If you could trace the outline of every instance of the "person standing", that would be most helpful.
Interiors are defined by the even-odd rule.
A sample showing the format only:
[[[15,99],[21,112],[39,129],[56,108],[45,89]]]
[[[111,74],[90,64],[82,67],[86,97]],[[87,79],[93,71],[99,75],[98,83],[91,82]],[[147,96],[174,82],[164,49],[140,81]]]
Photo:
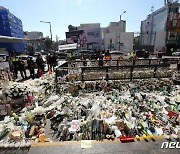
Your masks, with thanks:
[[[99,66],[103,66],[104,62],[103,61],[103,55],[100,53],[98,60],[98,64]]]
[[[134,60],[138,59],[138,57],[135,51],[133,57]]]
[[[111,55],[109,51],[109,49],[105,54],[105,60],[109,60],[107,61],[111,60]]]
[[[149,51],[146,50],[144,53],[144,58],[149,58]]]
[[[14,71],[14,67],[11,57],[9,57],[8,56],[7,61],[9,64],[10,71],[13,73]]]
[[[39,52],[37,59],[36,58],[36,62],[38,69],[38,73],[40,73],[40,71],[44,72],[44,62],[41,54]]]
[[[35,64],[33,60],[32,61],[32,57],[29,57],[27,61],[28,67],[30,74],[30,76],[33,80],[35,76],[35,71],[34,70]]]
[[[48,54],[46,58],[48,69],[49,70],[51,68],[50,63],[50,54]]]
[[[22,58],[20,58],[18,63],[18,67],[22,78],[24,79],[27,78],[25,66],[24,60],[23,62]]]
[[[53,55],[51,53],[49,56],[49,61],[50,69],[54,68],[53,67]]]
[[[14,65],[13,69],[13,73],[14,79],[17,79],[18,75],[17,77],[18,71],[18,66],[19,58],[16,56],[15,55],[12,59],[13,67]]]
[[[72,60],[72,52],[69,52],[67,55],[67,60],[70,61]]]
[[[53,70],[54,72],[54,67],[58,66],[57,65],[57,57],[55,53],[54,53],[52,58],[52,62]]]
[[[81,59],[83,62],[83,66],[87,66],[86,58],[87,57],[83,54],[81,58]]]
[[[157,56],[159,57],[157,58],[162,58],[162,54],[161,50],[159,51]]]
[[[8,62],[10,71],[10,75],[8,76],[11,76],[14,81],[14,67],[11,57],[9,57],[5,60]]]

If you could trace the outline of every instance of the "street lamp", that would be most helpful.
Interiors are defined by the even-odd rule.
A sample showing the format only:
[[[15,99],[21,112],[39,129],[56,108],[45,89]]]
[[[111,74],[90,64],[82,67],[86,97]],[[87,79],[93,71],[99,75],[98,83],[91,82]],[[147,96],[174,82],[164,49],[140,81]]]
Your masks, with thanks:
[[[52,33],[51,26],[51,22],[43,21],[39,21],[43,23],[48,23],[50,25],[50,29],[51,41],[52,43]]]
[[[120,33],[119,31],[118,39],[119,47],[119,52],[120,50],[120,44],[121,46],[120,39]],[[122,15],[126,13],[126,11],[124,11],[120,16],[120,26],[121,24],[121,19]]]
[[[127,12],[125,10],[120,16],[120,22],[121,20],[121,16]]]

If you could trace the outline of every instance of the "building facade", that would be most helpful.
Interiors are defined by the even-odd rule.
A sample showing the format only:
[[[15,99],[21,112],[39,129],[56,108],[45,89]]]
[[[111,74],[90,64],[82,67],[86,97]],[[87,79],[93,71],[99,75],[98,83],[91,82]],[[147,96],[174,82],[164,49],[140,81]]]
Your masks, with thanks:
[[[30,40],[36,40],[43,39],[43,33],[41,32],[36,31],[28,32],[26,31],[25,33],[27,34],[27,38]]]
[[[25,37],[26,38],[30,40],[29,44],[28,42],[27,45],[27,52],[32,55],[36,52],[39,52],[44,49],[43,34],[43,33],[38,31],[34,31],[30,32],[26,31],[25,33],[24,31]]]
[[[5,8],[0,6],[0,35],[14,37],[20,38],[24,38],[24,35],[22,21],[11,13],[10,13],[8,9]],[[16,52],[23,52],[25,48],[25,44],[23,43],[1,43],[0,41],[0,48],[5,48],[9,53]]]
[[[154,46],[154,51],[158,50],[170,52],[169,51],[172,46],[175,50],[177,48],[176,43],[178,38],[176,36],[176,42],[175,40],[173,45],[172,42],[167,41],[169,40],[168,34],[169,35],[170,26],[168,29],[168,24],[169,16],[172,14],[177,14],[179,11],[179,7],[180,7],[179,3],[175,2],[169,2],[164,6],[148,15],[146,19],[141,22],[140,37],[140,44],[143,46]],[[178,29],[178,27],[174,27],[174,29]],[[177,33],[176,35],[178,35]]]
[[[100,23],[95,23],[83,24],[79,24],[81,25],[77,27],[77,30],[66,32],[66,41],[68,44],[73,43],[78,43],[82,47],[85,49],[108,50],[116,50],[124,52],[125,55],[133,50],[133,45],[134,33],[132,32],[126,32],[126,21],[120,20],[122,21],[116,22],[109,22],[111,23],[107,26],[109,27],[101,27]]]
[[[125,55],[133,50],[133,45],[134,33],[132,32],[126,32],[126,21],[122,20],[118,22],[109,22],[111,23],[107,26],[109,27],[102,28],[102,32],[103,48],[105,50],[113,50],[122,51]]]
[[[81,49],[98,50],[101,50],[102,48],[102,41],[101,30],[100,23],[89,23],[87,24],[79,24],[81,25],[76,28],[74,28],[70,30],[68,31],[70,32],[66,32],[66,43],[69,44],[78,43],[78,45],[80,48]],[[71,27],[75,27],[73,26],[71,25]],[[70,29],[69,26],[68,28]]]

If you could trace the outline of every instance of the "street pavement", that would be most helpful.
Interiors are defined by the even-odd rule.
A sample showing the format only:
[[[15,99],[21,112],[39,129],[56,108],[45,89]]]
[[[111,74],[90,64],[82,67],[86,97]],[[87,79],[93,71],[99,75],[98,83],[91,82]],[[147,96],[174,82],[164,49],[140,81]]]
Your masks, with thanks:
[[[141,140],[139,141],[135,140],[135,142],[123,143],[122,143],[117,139],[113,141],[104,140],[103,142],[99,141],[92,141],[92,147],[90,148],[85,149],[81,149],[81,143],[82,142],[78,141],[60,142],[52,136],[50,129],[50,122],[48,119],[45,127],[45,131],[46,137],[51,138],[49,139],[55,142],[37,143],[33,143],[31,148],[30,148],[28,152],[28,149],[18,149],[20,150],[14,149],[0,150],[0,154],[178,154],[180,153],[180,149],[161,149],[161,146],[162,142],[166,141],[162,136],[156,137],[154,141],[150,139],[146,141],[141,138]]]
[[[0,154],[16,154],[14,153],[21,154],[178,154],[180,153],[180,149],[161,149],[161,145],[164,140],[158,140],[145,142],[147,141],[137,141],[129,143],[122,143],[118,140],[114,141],[107,141],[101,142],[93,141],[92,146],[91,148],[83,149],[81,149],[81,142],[70,142],[48,143],[44,143],[39,145],[35,145],[31,147],[29,151],[27,149],[21,150],[23,149],[18,150],[14,150],[10,149],[5,151],[1,150],[0,149]]]

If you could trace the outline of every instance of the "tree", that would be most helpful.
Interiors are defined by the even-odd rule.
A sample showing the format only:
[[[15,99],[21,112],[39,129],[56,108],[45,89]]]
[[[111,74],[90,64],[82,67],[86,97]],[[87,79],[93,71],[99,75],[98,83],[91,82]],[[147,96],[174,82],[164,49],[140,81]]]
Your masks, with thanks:
[[[44,42],[46,50],[49,51],[52,45],[52,42],[50,38],[48,37],[46,37]]]
[[[77,27],[75,26],[70,25],[68,26],[69,32],[73,32],[73,31],[77,30]]]

